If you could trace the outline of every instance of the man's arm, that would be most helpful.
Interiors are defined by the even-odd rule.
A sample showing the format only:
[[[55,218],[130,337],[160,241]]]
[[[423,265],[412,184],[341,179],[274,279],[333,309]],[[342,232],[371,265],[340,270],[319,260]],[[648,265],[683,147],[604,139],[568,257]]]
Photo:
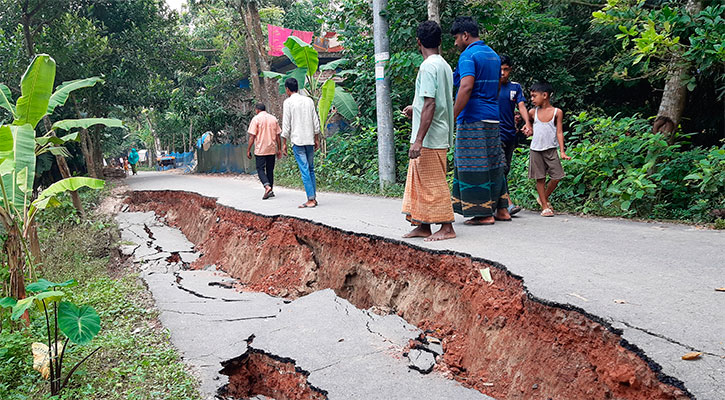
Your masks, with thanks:
[[[567,156],[565,152],[564,140],[563,129],[563,111],[559,110],[560,112],[556,114],[557,137],[559,145],[561,158],[569,161],[572,157]]]
[[[524,121],[525,125],[524,126],[523,131],[526,136],[530,135],[532,131],[532,126],[530,116],[525,104],[522,100],[521,102],[518,103],[518,109],[521,116]]]
[[[281,136],[284,138],[288,138],[290,137],[291,129],[291,110],[288,109],[288,106],[285,101],[285,103],[283,103],[283,116],[282,131]]]
[[[320,126],[320,122],[314,105],[314,101],[312,101],[313,107],[312,105],[313,122],[315,134],[314,139],[314,150],[318,150],[320,146],[320,137],[321,131]]]
[[[422,144],[432,122],[436,107],[435,98],[425,97],[423,106],[421,112],[421,119],[415,142],[410,146],[409,155],[409,159],[414,159],[419,157],[421,152]]]
[[[251,150],[254,144],[256,136],[253,134],[249,134],[248,145],[247,151],[247,155],[248,159],[251,159]]]
[[[457,118],[467,104],[469,100],[474,87],[475,79],[473,76],[466,76],[461,79],[460,84],[454,105],[454,118]]]
[[[527,110],[529,111],[525,114],[529,116],[529,121],[533,121],[535,112],[534,108],[530,110]],[[533,134],[533,125],[532,128],[528,133],[524,131],[524,133],[527,137],[531,137]]]
[[[276,130],[277,134],[275,135],[275,139],[277,151],[277,155],[276,153],[278,159],[282,157],[281,133],[281,128],[277,122],[275,121]]]

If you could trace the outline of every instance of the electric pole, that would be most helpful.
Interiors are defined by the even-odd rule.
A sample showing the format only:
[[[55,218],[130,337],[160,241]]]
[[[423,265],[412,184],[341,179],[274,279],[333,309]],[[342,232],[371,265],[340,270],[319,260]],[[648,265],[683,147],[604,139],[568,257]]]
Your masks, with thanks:
[[[379,169],[379,177],[381,189],[395,183],[395,140],[394,136],[390,90],[390,81],[385,71],[387,62],[390,58],[389,53],[388,22],[381,14],[387,7],[387,0],[372,0],[373,6],[373,18],[375,66],[378,145]]]

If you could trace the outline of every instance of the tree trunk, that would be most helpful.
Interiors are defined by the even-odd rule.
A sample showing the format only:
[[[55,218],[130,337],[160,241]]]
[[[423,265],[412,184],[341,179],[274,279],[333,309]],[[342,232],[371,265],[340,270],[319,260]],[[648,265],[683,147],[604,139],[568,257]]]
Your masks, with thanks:
[[[89,136],[91,139],[92,147],[93,151],[92,152],[94,168],[96,172],[96,176],[103,179],[103,156],[101,142],[101,134],[102,126],[96,125],[94,128],[94,134]]]
[[[3,249],[8,259],[10,288],[9,286],[10,297],[20,300],[26,297],[24,273],[25,258],[22,248],[21,234],[15,226],[7,227],[7,237],[3,245]]]
[[[260,18],[256,3],[249,1],[249,13],[252,29],[254,36],[254,42],[257,48],[259,56],[259,65],[262,70],[271,70],[268,57],[267,41],[262,30]],[[270,113],[281,118],[282,114],[282,106],[285,96],[279,92],[277,79],[265,78],[261,77],[261,81],[263,82],[267,97],[266,105]],[[303,82],[299,83],[303,86]]]
[[[427,4],[428,20],[431,20],[436,22],[440,24],[439,1],[440,0],[427,0]]]
[[[190,121],[189,134],[189,138],[188,136],[189,142],[189,151],[193,151],[194,146],[193,139],[193,121],[194,120]]]
[[[30,223],[30,227],[28,229],[28,243],[33,262],[33,264],[37,269],[42,263],[42,256],[39,241],[37,230],[37,224],[34,218]],[[29,276],[31,280],[33,279],[32,272],[32,268]]]
[[[671,61],[669,67],[662,98],[653,129],[656,132],[661,132],[667,134],[669,143],[674,142],[674,135],[680,122],[686,104],[687,90],[682,81],[683,76],[691,66],[690,63],[686,62],[681,58],[680,54],[676,54]],[[702,5],[701,1],[689,0],[684,8],[690,16],[699,13],[702,9]]]

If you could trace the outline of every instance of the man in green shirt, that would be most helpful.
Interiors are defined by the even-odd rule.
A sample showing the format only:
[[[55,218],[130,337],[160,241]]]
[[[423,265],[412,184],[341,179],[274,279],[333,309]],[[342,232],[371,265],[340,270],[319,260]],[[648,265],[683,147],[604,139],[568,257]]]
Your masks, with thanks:
[[[435,21],[426,21],[419,24],[417,31],[418,46],[424,58],[417,75],[415,97],[412,105],[405,107],[404,112],[412,121],[411,144],[409,152],[409,164],[402,210],[409,222],[416,226],[405,238],[422,237],[427,241],[434,241],[455,238],[456,234],[452,226],[454,219],[453,209],[446,176],[447,160],[447,152],[453,141],[454,116],[453,111],[453,70],[438,52],[441,41],[441,28]],[[433,234],[431,230],[431,224],[441,224],[441,229]]]

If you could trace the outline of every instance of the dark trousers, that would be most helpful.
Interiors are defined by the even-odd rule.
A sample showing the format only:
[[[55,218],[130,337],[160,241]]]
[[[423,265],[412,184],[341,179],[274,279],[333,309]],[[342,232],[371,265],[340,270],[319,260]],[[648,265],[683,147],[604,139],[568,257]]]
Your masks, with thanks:
[[[504,172],[507,177],[511,167],[512,157],[514,151],[517,146],[517,142],[515,140],[509,142],[505,141],[501,141],[502,147],[505,157],[505,165]]]
[[[262,156],[255,156],[256,162],[256,169],[260,180],[263,185],[273,187],[274,178],[273,173],[274,168],[275,164],[275,155],[266,155]]]

